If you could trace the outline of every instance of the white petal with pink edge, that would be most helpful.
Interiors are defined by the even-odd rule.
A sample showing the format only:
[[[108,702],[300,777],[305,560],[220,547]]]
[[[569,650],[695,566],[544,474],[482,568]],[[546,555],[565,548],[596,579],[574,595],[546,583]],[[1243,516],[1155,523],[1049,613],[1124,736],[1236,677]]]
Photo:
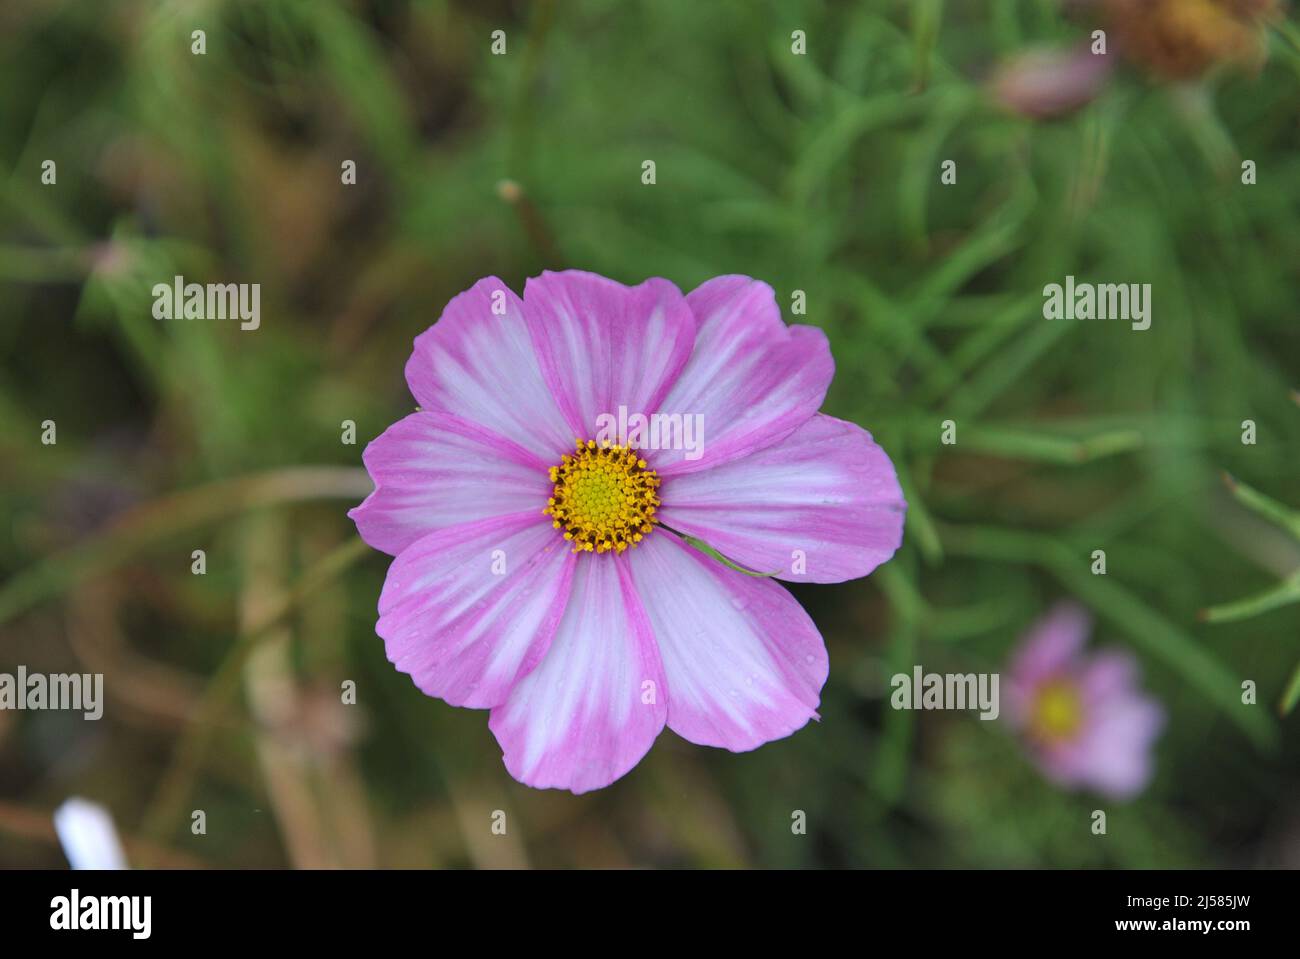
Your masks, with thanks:
[[[442,413],[419,412],[396,422],[366,447],[362,459],[377,488],[361,505],[348,512],[363,539],[372,547],[395,555],[426,534],[454,525],[530,509],[544,504],[552,486],[546,472],[548,465],[521,447],[478,425]]]
[[[818,413],[786,438],[748,456],[711,469],[668,479],[662,489],[663,506],[658,516],[665,525],[701,539],[738,564],[794,581],[839,582],[864,576],[889,559],[901,544],[906,506],[892,463],[868,433],[856,425]]]
[[[427,694],[457,706],[488,709],[505,701],[514,685],[537,665],[552,642],[570,593],[574,559],[566,543],[536,510],[458,525],[427,535],[403,551],[391,565],[380,599],[377,632],[384,639],[389,659]]]
[[[690,742],[742,752],[790,734],[817,716],[816,707],[830,667],[824,642],[808,615],[789,593],[777,583],[731,570],[664,531],[657,531],[629,554],[634,581],[654,631],[668,685],[668,726]]]
[[[606,786],[632,769],[647,752],[666,722],[664,673],[649,625],[631,582],[624,555],[582,555],[578,560],[570,603],[546,657],[513,691],[505,704],[492,710],[490,727],[501,745],[506,768],[519,781],[538,788],[561,788],[580,793]]]
[[[522,301],[497,277],[484,278],[449,302],[438,322],[415,339],[413,352],[405,367],[408,385],[423,409],[449,413],[461,419],[480,424],[551,463],[572,446],[573,436],[543,378],[524,320]]]
[[[699,458],[686,459],[687,450],[662,450],[647,458],[663,477],[694,472],[733,460],[777,442],[808,420],[820,407],[833,376],[834,366],[825,334],[812,326],[785,326],[770,286],[743,276],[722,276],[706,282],[686,296],[698,324],[694,352],[659,409],[667,415],[703,416],[704,440]]]
[[[620,405],[632,413],[647,415],[655,411],[687,362],[694,344],[695,318],[680,290],[666,279],[650,279],[633,288],[585,271],[548,272],[527,281],[524,294],[525,316],[544,378],[555,396],[574,437],[593,438],[601,415],[618,416]]]

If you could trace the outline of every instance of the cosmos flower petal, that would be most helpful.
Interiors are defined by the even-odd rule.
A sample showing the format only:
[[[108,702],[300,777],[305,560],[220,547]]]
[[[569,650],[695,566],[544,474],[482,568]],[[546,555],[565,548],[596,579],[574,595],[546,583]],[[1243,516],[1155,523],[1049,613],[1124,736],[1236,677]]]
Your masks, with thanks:
[[[539,663],[552,641],[569,597],[575,557],[545,520],[534,510],[452,526],[427,535],[403,551],[391,565],[380,599],[377,632],[385,641],[388,657],[399,670],[409,674],[422,691],[458,706],[488,709],[505,701],[511,689]]]
[[[439,321],[415,339],[413,352],[405,368],[409,388],[423,409],[447,413],[481,425],[550,462],[572,445],[573,433],[565,423],[541,372],[524,323],[522,301],[498,278],[489,276],[450,300]]]
[[[360,535],[371,546],[395,556],[424,535],[446,527],[514,512],[539,509],[545,502],[551,486],[546,474],[547,465],[518,445],[477,424],[444,414],[418,412],[399,420],[366,447],[362,459],[377,489],[348,514],[356,523]]]
[[[657,533],[646,539],[630,557],[634,580],[651,622],[663,661],[668,690],[668,725],[674,732],[693,743],[743,751],[791,734],[815,717],[829,665],[824,642],[808,615],[789,593],[777,583],[730,570],[672,536]]]
[[[1102,794],[1117,799],[1130,798],[1145,789],[1154,772],[1151,744],[1164,726],[1164,711],[1152,700],[1136,695],[1126,695],[1109,701],[1104,709],[1098,710],[1075,760],[1074,777]]]
[[[761,572],[779,572],[779,578],[798,581],[837,582],[864,576],[891,557],[901,543],[906,505],[891,461],[868,433],[854,424],[818,413],[785,439],[749,455],[714,468],[673,478],[665,489],[660,518],[668,527],[700,538],[737,563]]]
[[[1091,628],[1091,615],[1079,604],[1062,602],[1058,604],[1044,617],[1032,626],[1012,662],[1011,668],[1012,680],[1019,686],[1030,686],[1070,666],[1075,656],[1083,647]]]
[[[656,409],[690,357],[695,335],[695,317],[678,288],[664,279],[651,279],[633,288],[583,271],[548,272],[527,281],[524,297],[527,322],[544,377],[556,397],[573,437],[592,438],[601,414],[617,417],[620,405],[632,412],[646,414]]]
[[[704,283],[686,297],[698,323],[695,352],[659,409],[668,415],[703,416],[704,438],[701,457],[687,460],[685,450],[657,450],[653,466],[664,477],[694,472],[730,461],[772,444],[793,432],[818,411],[835,370],[826,337],[819,329],[807,326],[785,326],[770,286],[743,276],[722,276]]]
[[[1136,659],[1130,653],[1118,651],[1109,651],[1095,654],[1079,671],[1078,682],[1084,702],[1102,708],[1112,698],[1125,695],[1138,684],[1138,667]]]
[[[626,557],[609,555],[579,557],[570,602],[547,655],[536,669],[518,683],[506,703],[492,710],[490,726],[502,748],[506,769],[519,781],[538,788],[564,788],[578,794],[605,786],[627,773],[644,756],[663,727],[667,715],[663,670],[647,618],[628,575]]]

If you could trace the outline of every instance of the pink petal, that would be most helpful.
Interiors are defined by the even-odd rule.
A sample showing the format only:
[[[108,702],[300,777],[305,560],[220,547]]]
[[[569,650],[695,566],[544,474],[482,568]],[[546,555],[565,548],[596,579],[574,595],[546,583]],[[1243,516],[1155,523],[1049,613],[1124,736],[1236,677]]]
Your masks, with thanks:
[[[781,579],[818,582],[838,582],[864,576],[891,557],[901,542],[906,505],[891,461],[866,431],[851,423],[818,413],[788,437],[755,453],[711,469],[672,478],[662,487],[661,521],[671,528],[703,539],[733,561],[759,572],[779,572]],[[794,553],[801,550],[804,573],[795,572]]]
[[[627,773],[644,756],[664,725],[667,712],[663,671],[646,616],[632,586],[624,556],[592,555],[579,557],[570,601],[550,649],[540,665],[519,683],[505,703],[492,711],[490,726],[502,748],[507,769],[519,781],[538,788],[563,788],[579,793],[603,787]]]
[[[695,317],[677,287],[663,279],[652,279],[632,288],[594,274],[578,271],[544,272],[540,277],[528,280],[525,289],[525,314],[544,378],[557,399],[572,437],[594,438],[602,413],[617,417],[620,405],[632,413],[647,415],[656,409],[690,356],[695,334]]]
[[[1136,659],[1127,652],[1109,651],[1093,655],[1081,669],[1078,682],[1085,703],[1101,706],[1116,697],[1127,695],[1138,687],[1138,668]]]
[[[499,279],[489,276],[450,301],[438,322],[416,338],[406,369],[407,384],[423,409],[442,412],[481,425],[537,455],[550,465],[572,446],[573,437],[542,377],[524,322],[522,301]],[[493,312],[494,295],[504,311],[501,316]]]
[[[1012,683],[1027,688],[1057,673],[1073,669],[1075,658],[1085,643],[1091,628],[1091,617],[1087,610],[1075,603],[1062,601],[1052,608],[1045,616],[1034,623],[1022,641],[1012,660],[1010,671]]]
[[[636,586],[654,630],[668,685],[668,725],[674,732],[694,743],[745,751],[792,733],[815,717],[820,693],[828,674],[828,657],[821,637],[802,607],[778,584],[728,569],[664,531],[655,531],[628,555]]]
[[[1145,788],[1154,773],[1152,746],[1164,723],[1164,712],[1153,700],[1130,694],[1110,701],[1097,715],[1081,752],[1080,779],[1098,792],[1118,799],[1131,798]]]
[[[813,326],[785,326],[770,286],[743,276],[722,276],[704,283],[686,297],[698,323],[695,351],[659,409],[666,414],[702,415],[704,431],[702,457],[687,460],[684,449],[655,452],[652,465],[663,475],[679,475],[719,465],[775,443],[809,419],[819,409],[835,370],[825,335]]]
[[[574,555],[537,509],[445,528],[416,541],[392,563],[380,599],[377,632],[385,641],[388,657],[399,670],[409,674],[422,691],[457,706],[488,709],[505,701],[512,687],[541,660],[553,638],[570,593]]]
[[[532,509],[539,513],[552,489],[545,464],[528,451],[476,424],[442,414],[418,412],[396,422],[366,447],[362,459],[377,487],[361,505],[348,512],[363,539],[374,548],[396,555],[425,534],[454,525]]]
[[[993,98],[1003,107],[1030,119],[1049,119],[1071,113],[1095,99],[1112,71],[1112,57],[1105,55],[1093,55],[1088,44],[1069,50],[1042,48],[1027,50],[1001,66],[990,84]]]

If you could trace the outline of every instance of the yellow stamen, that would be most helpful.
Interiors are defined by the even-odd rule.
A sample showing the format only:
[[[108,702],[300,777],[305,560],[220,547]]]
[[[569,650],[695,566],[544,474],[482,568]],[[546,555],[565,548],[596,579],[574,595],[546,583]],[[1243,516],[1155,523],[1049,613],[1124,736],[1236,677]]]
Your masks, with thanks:
[[[1053,680],[1043,684],[1036,693],[1031,709],[1029,725],[1030,733],[1042,742],[1056,743],[1072,739],[1083,724],[1083,706],[1079,692],[1074,684],[1064,680]]]
[[[564,538],[572,542],[574,552],[621,553],[630,546],[635,546],[653,529],[656,508],[661,504],[658,495],[660,480],[655,471],[646,469],[646,462],[625,447],[577,439],[574,454],[564,455],[560,465],[548,471],[554,487],[543,513],[552,517],[554,529],[564,528]]]

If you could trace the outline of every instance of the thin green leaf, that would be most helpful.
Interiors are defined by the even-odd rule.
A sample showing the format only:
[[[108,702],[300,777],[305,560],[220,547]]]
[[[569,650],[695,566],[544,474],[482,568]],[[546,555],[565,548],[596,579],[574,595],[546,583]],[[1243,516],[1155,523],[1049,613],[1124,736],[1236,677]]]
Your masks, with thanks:
[[[1289,714],[1300,700],[1300,663],[1298,663],[1289,681],[1279,706],[1280,715],[1285,716]]]
[[[1282,528],[1295,538],[1300,539],[1300,513],[1276,501],[1245,484],[1238,481],[1225,471],[1222,475],[1226,485],[1235,498],[1245,506],[1266,519]]]
[[[676,535],[689,545],[707,555],[731,569],[749,576],[764,578],[779,576],[782,570],[766,573],[750,569],[730,559],[701,539],[680,532],[662,524],[657,524],[662,528]]]
[[[1296,602],[1300,602],[1300,571],[1276,586],[1254,596],[1202,610],[1199,615],[1203,621],[1211,623],[1231,622],[1251,618]]]

